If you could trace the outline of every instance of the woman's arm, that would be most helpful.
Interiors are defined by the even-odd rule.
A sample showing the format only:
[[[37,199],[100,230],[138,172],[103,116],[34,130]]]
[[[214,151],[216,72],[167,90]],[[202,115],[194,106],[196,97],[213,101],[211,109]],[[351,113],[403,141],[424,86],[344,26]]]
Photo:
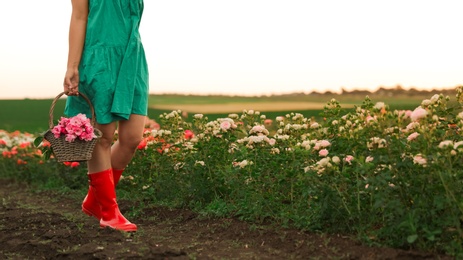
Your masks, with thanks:
[[[71,0],[72,4],[72,12],[70,24],[69,35],[69,48],[68,55],[67,70],[65,75],[63,87],[64,87],[64,92],[66,92],[70,95],[77,95],[79,80],[79,74],[78,67],[81,59],[85,38],[87,24],[88,12],[88,0]]]

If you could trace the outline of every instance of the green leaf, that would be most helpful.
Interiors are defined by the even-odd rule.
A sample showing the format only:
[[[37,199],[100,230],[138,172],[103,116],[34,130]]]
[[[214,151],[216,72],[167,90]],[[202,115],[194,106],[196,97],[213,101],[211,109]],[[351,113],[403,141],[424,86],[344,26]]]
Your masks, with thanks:
[[[43,140],[43,138],[44,137],[40,136],[36,138],[33,143],[35,147],[39,147]]]
[[[52,154],[52,151],[50,150],[46,150],[43,154],[45,160],[51,159],[50,158]]]
[[[415,242],[418,237],[418,235],[416,234],[412,235],[409,235],[407,238],[407,242],[410,243],[410,244]]]

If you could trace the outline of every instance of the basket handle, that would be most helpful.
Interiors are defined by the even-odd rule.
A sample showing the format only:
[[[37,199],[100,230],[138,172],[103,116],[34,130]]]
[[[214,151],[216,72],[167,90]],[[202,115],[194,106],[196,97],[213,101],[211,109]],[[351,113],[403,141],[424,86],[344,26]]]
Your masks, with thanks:
[[[53,114],[56,103],[62,95],[67,94],[66,92],[61,92],[61,93],[57,95],[54,99],[50,108],[49,115],[49,129],[51,129],[54,127],[53,122]],[[95,120],[96,118],[94,108],[91,102],[88,98],[87,96],[82,93],[79,92],[78,95],[79,96],[83,97],[89,105],[91,112],[92,116],[91,121],[91,125],[94,126],[95,124]]]

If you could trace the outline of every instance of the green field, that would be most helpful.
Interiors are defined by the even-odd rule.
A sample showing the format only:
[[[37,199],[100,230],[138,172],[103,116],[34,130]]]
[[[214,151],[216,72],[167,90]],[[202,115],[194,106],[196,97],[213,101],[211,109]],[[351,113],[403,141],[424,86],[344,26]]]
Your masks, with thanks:
[[[346,104],[361,105],[366,96],[354,95],[321,94],[313,95],[294,94],[295,95],[254,97],[232,96],[204,96],[182,95],[151,95],[149,101],[149,106],[164,105],[171,105],[194,104],[199,106],[209,104],[218,104],[247,103],[251,104],[258,103],[291,102],[313,102],[320,103],[321,107],[333,98],[337,99],[342,105]],[[24,132],[39,133],[48,129],[49,111],[53,99],[24,99],[22,100],[0,100],[0,128],[9,132],[17,130]],[[413,109],[419,105],[423,99],[431,97],[429,95],[411,96],[407,95],[395,96],[386,96],[370,95],[372,102],[385,102],[392,109]],[[302,113],[306,117],[319,117],[321,109],[282,111],[282,107],[275,107],[275,110],[267,111],[261,113],[272,119],[280,115],[284,115],[290,112]],[[54,111],[54,115],[55,119],[63,115],[65,103],[65,99],[60,99],[56,104]],[[165,112],[171,112],[173,109],[156,109],[150,108],[148,114],[150,118],[158,119],[159,115]],[[203,113],[211,120],[221,117],[226,117],[230,113],[215,113],[212,111],[209,113]],[[241,113],[244,108],[237,108],[236,113]]]

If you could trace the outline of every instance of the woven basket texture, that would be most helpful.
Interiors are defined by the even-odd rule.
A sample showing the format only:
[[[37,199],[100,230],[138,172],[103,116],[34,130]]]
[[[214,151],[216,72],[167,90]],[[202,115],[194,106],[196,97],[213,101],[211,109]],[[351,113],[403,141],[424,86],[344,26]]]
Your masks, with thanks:
[[[95,115],[93,106],[88,98],[80,92],[79,96],[85,99],[89,105],[92,113],[91,124],[94,128],[94,132],[97,137],[90,141],[86,141],[77,139],[72,142],[65,141],[65,136],[60,136],[60,138],[56,138],[52,132],[53,126],[53,113],[55,104],[58,100],[65,92],[61,92],[53,101],[50,109],[49,118],[49,128],[44,135],[44,139],[50,142],[53,153],[58,162],[81,162],[90,160],[92,157],[92,153],[95,146],[99,139],[102,135],[101,131],[95,128]]]
[[[55,138],[54,134],[49,130],[45,133],[44,138],[49,141],[53,150],[53,153],[58,162],[71,162],[78,161],[76,162],[89,161],[92,157],[92,153],[98,139],[97,137],[90,141],[85,141],[78,139],[72,142],[66,141],[64,136],[60,136],[60,138]]]

